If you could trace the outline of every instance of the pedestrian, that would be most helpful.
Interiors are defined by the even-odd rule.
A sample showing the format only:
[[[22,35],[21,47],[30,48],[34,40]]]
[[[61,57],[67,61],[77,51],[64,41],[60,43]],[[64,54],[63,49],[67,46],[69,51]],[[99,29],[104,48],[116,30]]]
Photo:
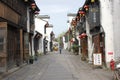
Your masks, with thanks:
[[[61,55],[62,49],[61,45],[59,48],[60,53]]]

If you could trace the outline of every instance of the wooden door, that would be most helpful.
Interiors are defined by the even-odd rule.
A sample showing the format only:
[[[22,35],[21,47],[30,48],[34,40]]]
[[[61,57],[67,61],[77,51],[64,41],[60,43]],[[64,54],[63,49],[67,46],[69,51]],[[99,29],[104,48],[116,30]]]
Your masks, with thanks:
[[[0,22],[0,71],[5,72],[7,69],[7,63],[6,65],[7,61],[6,63],[7,57],[6,49],[7,43],[6,44],[7,37],[7,32],[6,34],[7,30],[7,23],[5,22]]]

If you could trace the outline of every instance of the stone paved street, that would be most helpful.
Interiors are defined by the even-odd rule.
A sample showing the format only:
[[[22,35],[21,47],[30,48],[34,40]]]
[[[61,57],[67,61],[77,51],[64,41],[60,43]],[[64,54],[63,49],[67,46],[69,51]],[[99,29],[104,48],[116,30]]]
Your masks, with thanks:
[[[2,80],[112,80],[112,72],[108,70],[104,69],[93,69],[89,64],[85,62],[80,60],[80,56],[78,54],[78,56],[71,54],[70,53],[66,51],[62,51],[62,54],[59,54],[59,52],[55,52],[49,53],[46,55],[44,55],[40,56],[40,58],[32,64],[25,65],[25,66],[14,72],[3,78]]]

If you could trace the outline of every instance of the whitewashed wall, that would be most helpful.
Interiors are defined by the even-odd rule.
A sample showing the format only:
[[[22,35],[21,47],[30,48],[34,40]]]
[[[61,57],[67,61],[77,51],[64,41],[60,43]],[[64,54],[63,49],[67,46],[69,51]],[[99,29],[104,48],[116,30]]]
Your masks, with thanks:
[[[43,53],[43,38],[45,37],[44,32],[44,26],[48,20],[49,19],[45,19],[43,20],[39,18],[35,18],[35,31],[37,31],[43,35],[42,39],[40,41],[40,45],[39,46],[40,50],[39,48],[40,53]],[[42,47],[41,48],[41,46],[42,46]]]
[[[113,24],[112,15],[113,17],[112,10],[112,6],[110,5],[112,5],[110,1],[111,0],[100,0],[101,8],[101,25],[103,28],[105,32],[105,48],[106,60],[107,64],[113,57],[114,59],[114,50],[113,37],[114,39],[113,34]],[[110,55],[109,52],[113,52],[113,55]]]
[[[50,51],[50,34],[53,30],[53,27],[50,27],[46,28],[46,30],[47,38],[46,38],[48,41],[48,51]]]
[[[114,35],[113,33],[114,37],[114,49],[115,55],[115,59],[118,57],[120,57],[120,8],[119,10],[120,6],[120,0],[110,0],[112,1],[113,9],[112,8],[113,16],[113,25]]]
[[[63,39],[64,49],[67,49],[67,43],[65,41],[65,37],[63,37]]]

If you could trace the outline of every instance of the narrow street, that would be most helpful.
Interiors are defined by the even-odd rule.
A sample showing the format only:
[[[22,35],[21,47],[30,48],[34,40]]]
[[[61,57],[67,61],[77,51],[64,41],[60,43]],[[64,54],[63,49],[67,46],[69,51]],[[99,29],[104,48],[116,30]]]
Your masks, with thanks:
[[[39,57],[39,59],[32,64],[25,65],[25,66],[18,70],[10,74],[2,79],[3,80],[112,80],[112,72],[108,70],[104,69],[94,69],[86,62],[80,60],[80,56],[79,55],[77,56],[70,53],[64,50],[63,52],[62,50],[62,54],[59,54],[59,52],[54,52],[46,54],[48,55],[43,55]]]

